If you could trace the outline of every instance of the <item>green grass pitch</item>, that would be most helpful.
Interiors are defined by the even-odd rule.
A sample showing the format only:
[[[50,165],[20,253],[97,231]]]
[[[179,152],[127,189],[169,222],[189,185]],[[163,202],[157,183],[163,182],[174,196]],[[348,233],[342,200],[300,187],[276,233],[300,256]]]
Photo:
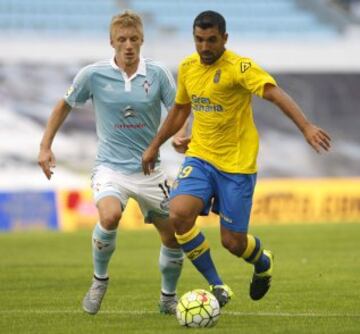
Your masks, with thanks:
[[[261,238],[266,246],[275,252],[275,269],[272,288],[264,299],[257,302],[251,301],[248,295],[248,287],[252,268],[244,262],[230,255],[220,245],[218,229],[203,229],[212,247],[213,257],[223,278],[234,290],[235,296],[229,305],[224,308],[217,327],[209,329],[189,329],[181,328],[174,317],[159,315],[157,308],[159,293],[159,275],[157,265],[159,246],[159,239],[155,231],[120,231],[116,250],[110,266],[111,282],[100,312],[94,317],[82,312],[81,301],[90,283],[92,272],[90,240],[91,231],[73,233],[41,232],[11,233],[0,234],[0,332],[4,334],[11,333],[102,333],[202,333],[206,332],[223,334],[246,333],[287,333],[360,333],[360,224],[328,225],[265,226],[253,228],[251,232]],[[206,283],[187,259],[178,289],[179,295],[193,288],[207,288]]]

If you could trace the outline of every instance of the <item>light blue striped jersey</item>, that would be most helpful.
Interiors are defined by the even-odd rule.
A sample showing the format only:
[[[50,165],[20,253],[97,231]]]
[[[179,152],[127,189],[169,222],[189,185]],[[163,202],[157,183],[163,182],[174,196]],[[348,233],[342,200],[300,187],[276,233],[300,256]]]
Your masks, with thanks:
[[[96,128],[98,139],[98,147],[95,165],[102,164],[126,174],[129,174],[142,171],[141,160],[143,151],[147,148],[157,131],[160,124],[161,114],[161,102],[169,110],[173,104],[176,91],[175,82],[169,70],[163,64],[141,57],[137,72],[129,78],[126,73],[117,66],[114,59],[103,61],[84,67],[76,76],[64,98],[71,107],[82,104],[91,99],[94,107],[96,119]]]

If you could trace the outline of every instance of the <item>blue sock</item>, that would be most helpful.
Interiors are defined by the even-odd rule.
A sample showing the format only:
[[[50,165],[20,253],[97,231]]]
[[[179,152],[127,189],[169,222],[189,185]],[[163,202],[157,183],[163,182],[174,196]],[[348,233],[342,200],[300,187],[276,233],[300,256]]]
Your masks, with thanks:
[[[256,273],[260,273],[264,272],[269,269],[270,265],[270,260],[262,251],[262,253],[258,260],[254,265],[255,267],[255,271]]]
[[[172,249],[165,246],[161,245],[160,251],[159,262],[159,266],[161,274],[161,292],[168,295],[176,294],[176,286],[181,273],[183,263],[184,255],[181,249]]]
[[[116,230],[112,230],[110,231],[106,230],[98,223],[95,227],[93,231],[92,240],[93,258],[94,268],[94,275],[99,278],[103,279],[108,277],[108,271],[107,273],[108,266],[111,256],[115,249],[116,241]]]
[[[186,233],[182,235],[175,234],[178,242],[187,256],[197,269],[204,277],[208,281],[209,285],[222,285],[223,283],[221,279],[218,274],[210,254],[210,249],[208,244],[204,236],[195,225],[192,229]]]
[[[248,234],[247,237],[247,247],[242,256],[243,259],[248,262],[254,264],[256,274],[257,273],[261,273],[269,269],[270,265],[270,259],[263,253],[263,249],[262,249],[260,240],[252,235]]]

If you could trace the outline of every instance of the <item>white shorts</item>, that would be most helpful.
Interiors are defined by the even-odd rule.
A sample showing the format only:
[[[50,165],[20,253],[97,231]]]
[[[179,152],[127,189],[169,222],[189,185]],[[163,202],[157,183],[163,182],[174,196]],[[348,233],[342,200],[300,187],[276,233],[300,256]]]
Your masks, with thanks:
[[[162,218],[168,217],[168,205],[170,188],[167,181],[165,173],[159,169],[155,170],[150,176],[142,173],[138,173],[127,175],[105,166],[100,165],[94,168],[91,185],[96,204],[101,199],[107,196],[113,196],[119,199],[124,210],[130,197],[138,203],[146,222],[152,222],[154,216]]]

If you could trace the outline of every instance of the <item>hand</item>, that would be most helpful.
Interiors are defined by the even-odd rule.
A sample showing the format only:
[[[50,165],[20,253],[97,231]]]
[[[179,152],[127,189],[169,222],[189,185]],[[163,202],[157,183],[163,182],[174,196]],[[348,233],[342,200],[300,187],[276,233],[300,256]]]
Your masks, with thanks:
[[[144,152],[142,156],[142,163],[143,171],[145,175],[150,175],[152,171],[153,172],[155,165],[156,160],[158,155],[158,149],[152,148],[154,147],[149,146]]]
[[[322,148],[325,151],[329,151],[331,146],[330,141],[331,143],[331,139],[330,137],[325,131],[318,127],[312,124],[309,124],[303,131],[304,136],[309,144],[312,146],[317,153],[320,153]]]
[[[48,179],[50,180],[51,177],[53,173],[51,169],[56,167],[56,160],[54,155],[51,149],[40,149],[39,155],[38,158],[38,163],[41,168]]]
[[[172,141],[172,145],[174,148],[178,153],[185,153],[188,148],[188,144],[190,143],[190,137],[181,137],[175,136]]]

